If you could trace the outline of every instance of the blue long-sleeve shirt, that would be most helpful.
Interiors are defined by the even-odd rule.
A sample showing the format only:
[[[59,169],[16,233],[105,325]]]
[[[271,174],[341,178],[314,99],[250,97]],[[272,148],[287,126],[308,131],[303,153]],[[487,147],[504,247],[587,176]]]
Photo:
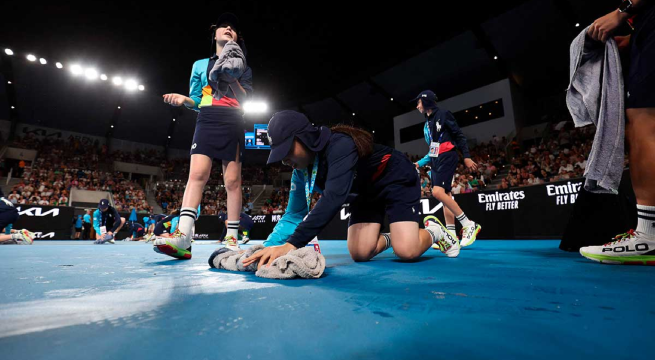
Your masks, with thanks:
[[[466,137],[459,127],[453,115],[450,111],[444,110],[437,108],[430,116],[426,116],[426,121],[424,127],[424,137],[427,144],[430,145],[432,141],[440,143],[440,153],[458,149],[461,151],[464,158],[470,158],[470,154],[467,143]],[[424,166],[430,164],[430,158],[428,154],[418,161],[418,166]]]
[[[214,60],[207,58],[196,61],[193,65],[190,81],[189,97],[194,101],[194,106],[188,108],[199,112],[201,107],[212,106],[223,106],[239,108],[240,105],[233,90],[230,88],[225,96],[220,100],[215,100],[212,95],[212,89],[208,77],[210,65],[213,67]],[[248,66],[238,81],[246,92],[246,99],[252,94],[253,88],[252,69]]]
[[[319,166],[314,190],[323,194],[308,216],[308,210],[305,186],[306,180],[302,171],[294,170],[292,175],[289,199],[287,210],[265,242],[264,246],[281,245],[288,242],[298,248],[305,246],[329,223],[351,196],[357,194],[361,188],[375,181],[381,174],[393,150],[385,146],[376,145],[373,154],[360,160],[354,142],[350,136],[339,133],[333,133],[325,149],[319,152]],[[357,173],[357,181],[354,180]]]

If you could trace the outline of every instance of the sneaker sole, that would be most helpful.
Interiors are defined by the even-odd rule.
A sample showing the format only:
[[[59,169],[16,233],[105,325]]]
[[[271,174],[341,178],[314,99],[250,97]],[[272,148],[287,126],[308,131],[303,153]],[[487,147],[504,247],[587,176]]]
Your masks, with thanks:
[[[633,256],[620,256],[622,257],[615,256],[599,255],[587,253],[580,251],[580,254],[584,257],[591,260],[605,264],[624,265],[646,265],[655,266],[655,256],[643,256],[639,255]]]
[[[166,244],[162,245],[155,245],[153,248],[154,251],[162,254],[170,256],[174,258],[186,260],[192,258],[191,250],[184,250],[180,249],[173,245],[167,242]]]
[[[476,241],[477,237],[477,236],[481,230],[481,226],[479,225],[477,225],[475,233],[470,242],[465,244],[464,242],[460,242],[461,247],[466,247],[471,245]]]

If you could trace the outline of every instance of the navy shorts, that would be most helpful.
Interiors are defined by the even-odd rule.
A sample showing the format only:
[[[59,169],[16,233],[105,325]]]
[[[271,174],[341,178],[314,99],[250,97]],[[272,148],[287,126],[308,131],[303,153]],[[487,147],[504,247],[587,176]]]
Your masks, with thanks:
[[[379,179],[371,185],[370,191],[360,193],[350,204],[350,215],[349,226],[360,223],[376,223],[383,224],[385,215],[387,215],[390,223],[406,221],[420,222],[420,199],[421,195],[420,180],[416,167],[404,154],[394,150],[384,171]]]
[[[242,162],[244,145],[244,133],[245,125],[241,110],[232,108],[214,106],[214,107],[202,107],[197,118],[194,136],[191,148],[190,154],[200,154],[208,156],[213,160],[235,161],[237,157],[237,151],[239,151],[239,162]]]
[[[626,88],[626,109],[633,108],[655,108],[655,4],[648,4],[643,10],[635,19],[634,27],[636,31],[631,35],[629,72],[625,82]]]
[[[445,153],[441,154],[436,158],[430,158],[431,162],[431,182],[432,186],[438,186],[444,188],[446,193],[450,193],[452,189],[452,182],[459,160],[459,155],[454,149]]]
[[[246,215],[245,217],[243,216],[241,217],[240,222],[240,227],[244,230],[249,231],[254,227],[254,223],[251,217]]]
[[[7,209],[9,210],[4,210],[0,211],[0,231],[4,228],[11,224],[15,223],[18,219],[19,218],[19,214],[17,210],[15,209]]]
[[[157,236],[159,236],[166,232],[167,232],[167,230],[164,226],[163,223],[157,223],[153,231],[153,234]]]

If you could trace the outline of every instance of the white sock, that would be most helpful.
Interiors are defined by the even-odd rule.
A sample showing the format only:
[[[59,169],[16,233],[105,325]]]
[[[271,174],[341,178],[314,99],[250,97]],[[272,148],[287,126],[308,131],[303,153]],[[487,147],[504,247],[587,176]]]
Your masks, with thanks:
[[[432,239],[433,244],[437,242],[440,237],[441,233],[442,230],[437,227],[433,227],[432,229],[426,227],[425,229],[430,235]],[[439,232],[440,233],[435,233],[435,230]]]
[[[454,224],[446,224],[446,229],[453,234],[456,234],[456,225]]]
[[[638,223],[636,231],[653,236],[655,236],[655,206],[646,206],[637,204],[638,216]]]
[[[180,213],[180,217],[178,226],[178,230],[189,237],[193,236],[192,230],[196,219],[197,219],[197,209],[189,207],[186,207],[181,209]]]
[[[462,212],[463,213],[458,216],[456,216],[456,218],[460,223],[463,227],[467,227],[475,225],[474,224],[474,222],[468,219],[468,217]]]
[[[226,237],[232,236],[234,239],[238,239],[238,232],[240,221],[236,220],[238,221],[227,221],[227,232]]]
[[[384,249],[381,251],[385,251],[390,248],[391,248],[391,241],[390,234],[388,233],[381,233],[380,235],[384,237],[386,242]]]

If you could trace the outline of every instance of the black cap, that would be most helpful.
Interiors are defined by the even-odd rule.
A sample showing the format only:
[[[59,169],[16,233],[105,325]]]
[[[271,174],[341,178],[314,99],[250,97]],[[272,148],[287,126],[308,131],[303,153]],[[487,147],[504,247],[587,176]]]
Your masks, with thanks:
[[[437,108],[436,103],[438,99],[436,95],[433,91],[429,90],[424,90],[415,98],[410,101],[414,102],[420,99],[422,100],[422,103],[425,108]]]
[[[105,199],[101,199],[98,205],[98,207],[100,210],[104,210],[109,208],[109,200]]]
[[[221,26],[222,25],[229,25],[238,33],[241,28],[238,17],[235,14],[227,12],[220,15],[215,25],[213,25],[217,28]]]
[[[323,149],[329,140],[332,131],[325,127],[315,128],[304,114],[290,110],[286,110],[274,114],[269,122],[268,129],[268,137],[271,150],[267,164],[278,162],[283,160],[287,155],[291,149],[293,142],[296,137],[308,148],[312,151],[319,151]]]

